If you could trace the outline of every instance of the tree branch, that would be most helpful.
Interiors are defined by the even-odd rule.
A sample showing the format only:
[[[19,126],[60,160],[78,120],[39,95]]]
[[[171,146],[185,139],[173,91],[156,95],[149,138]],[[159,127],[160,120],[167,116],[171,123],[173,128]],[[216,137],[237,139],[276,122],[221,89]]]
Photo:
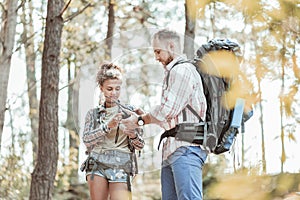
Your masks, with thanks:
[[[24,0],[22,0],[20,5],[18,6],[16,11],[17,11],[24,6],[26,1]]]
[[[66,22],[71,20],[83,12],[85,11],[83,10],[85,10],[89,7],[93,7],[94,5],[90,3],[88,3],[85,7],[77,12],[76,12],[71,15],[65,18],[67,19],[63,21]]]
[[[60,91],[75,84],[75,79],[72,80],[66,85],[60,88],[59,87],[59,91]]]
[[[61,11],[59,15],[60,16],[64,15],[63,14],[69,6],[72,0],[69,0],[65,5]]]
[[[6,10],[4,5],[2,5],[4,4],[0,2],[0,7],[2,8],[3,12]]]

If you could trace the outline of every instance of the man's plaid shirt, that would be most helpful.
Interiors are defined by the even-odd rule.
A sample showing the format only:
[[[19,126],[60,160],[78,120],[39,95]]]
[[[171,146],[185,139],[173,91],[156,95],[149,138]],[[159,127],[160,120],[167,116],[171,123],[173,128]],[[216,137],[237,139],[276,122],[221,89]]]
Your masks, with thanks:
[[[163,83],[163,88],[161,101],[161,105],[155,107],[150,113],[154,117],[160,121],[161,121],[160,126],[167,130],[174,128],[178,123],[183,123],[183,108],[186,112],[186,122],[199,122],[198,118],[188,109],[185,107],[189,104],[198,114],[205,121],[205,115],[207,106],[204,94],[200,75],[198,73],[195,68],[195,66],[190,63],[185,62],[185,63],[176,64],[177,62],[186,60],[184,59],[186,58],[178,57],[167,65],[165,69],[165,77]],[[175,137],[168,137],[164,143],[163,148],[163,161],[179,147],[184,146],[200,146],[197,144],[175,140]],[[168,80],[168,87],[166,82],[167,74],[170,72]],[[174,67],[171,71],[170,69],[174,66]]]

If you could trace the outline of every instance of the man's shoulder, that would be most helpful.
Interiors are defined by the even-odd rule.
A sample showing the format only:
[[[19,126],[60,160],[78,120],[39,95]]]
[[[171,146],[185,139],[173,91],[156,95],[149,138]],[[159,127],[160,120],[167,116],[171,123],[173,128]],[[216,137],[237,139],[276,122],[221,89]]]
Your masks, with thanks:
[[[188,71],[196,69],[195,68],[195,67],[191,60],[183,59],[181,60],[180,60],[173,65],[172,68],[175,71],[183,73]]]
[[[183,67],[194,67],[194,65],[191,60],[182,60],[178,62],[177,65],[179,65]]]
[[[177,57],[175,62],[173,66],[179,65],[184,66],[194,66],[193,63],[194,62],[190,59],[189,59],[185,56],[181,57]]]

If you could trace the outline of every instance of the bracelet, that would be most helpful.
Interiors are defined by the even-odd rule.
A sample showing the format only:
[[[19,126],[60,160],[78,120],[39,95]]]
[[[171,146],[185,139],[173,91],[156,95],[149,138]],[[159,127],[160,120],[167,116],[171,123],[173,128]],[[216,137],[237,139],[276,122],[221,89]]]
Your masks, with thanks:
[[[132,138],[129,139],[134,140],[138,138],[138,134],[136,133],[135,132],[135,136],[136,137]]]
[[[107,133],[111,132],[110,131],[110,128],[105,124],[102,125],[102,130]]]

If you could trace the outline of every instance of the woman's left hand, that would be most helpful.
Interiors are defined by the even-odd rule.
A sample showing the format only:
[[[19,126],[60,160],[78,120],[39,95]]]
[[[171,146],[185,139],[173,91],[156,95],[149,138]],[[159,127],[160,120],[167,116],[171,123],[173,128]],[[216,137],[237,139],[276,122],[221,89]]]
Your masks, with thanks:
[[[111,119],[108,123],[108,125],[107,123],[108,128],[112,128],[117,127],[120,122],[122,119],[122,115],[123,114],[119,113],[117,114],[112,118]]]
[[[134,130],[134,129],[139,127],[137,123],[138,116],[134,113],[132,113],[130,117],[125,119],[122,119],[121,123],[124,124],[126,129],[130,129]]]
[[[136,136],[136,130],[134,129],[129,129],[124,127],[123,132],[125,134],[130,138],[135,138]]]

